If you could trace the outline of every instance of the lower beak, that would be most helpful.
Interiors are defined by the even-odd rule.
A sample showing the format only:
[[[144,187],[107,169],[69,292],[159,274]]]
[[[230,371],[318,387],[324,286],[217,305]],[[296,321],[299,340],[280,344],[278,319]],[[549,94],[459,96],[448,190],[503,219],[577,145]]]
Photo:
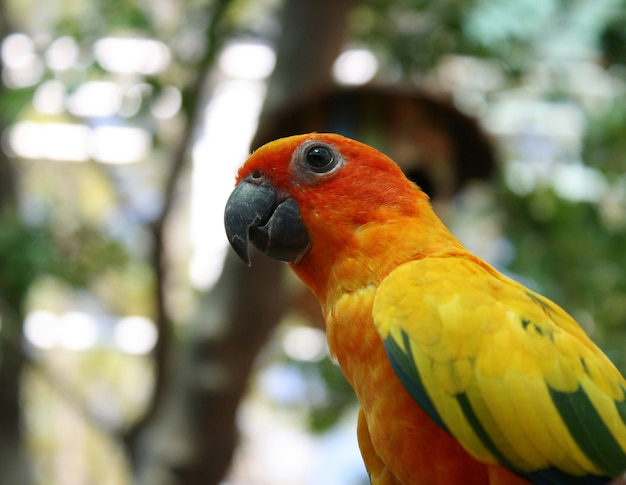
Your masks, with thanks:
[[[301,217],[299,208],[296,202],[291,197],[280,201],[274,188],[270,185],[262,183],[254,183],[243,179],[234,190],[227,201],[224,218],[226,232],[228,240],[235,251],[246,264],[250,265],[248,247],[250,242],[263,253],[275,259],[291,263],[297,263],[308,251],[310,247],[310,239]]]

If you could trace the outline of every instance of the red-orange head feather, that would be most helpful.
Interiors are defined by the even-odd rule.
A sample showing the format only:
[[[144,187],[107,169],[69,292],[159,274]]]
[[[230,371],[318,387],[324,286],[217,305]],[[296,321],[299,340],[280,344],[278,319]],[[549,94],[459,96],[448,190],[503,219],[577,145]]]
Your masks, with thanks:
[[[285,258],[299,276],[314,292],[323,303],[335,293],[377,283],[394,267],[402,262],[430,254],[462,249],[432,211],[426,194],[406,178],[398,166],[388,157],[371,147],[339,135],[313,133],[280,139],[267,144],[255,151],[239,171],[236,184],[247,181],[273,187],[278,201],[292,199],[297,206],[302,222],[308,233],[310,244],[305,251],[293,260]]]

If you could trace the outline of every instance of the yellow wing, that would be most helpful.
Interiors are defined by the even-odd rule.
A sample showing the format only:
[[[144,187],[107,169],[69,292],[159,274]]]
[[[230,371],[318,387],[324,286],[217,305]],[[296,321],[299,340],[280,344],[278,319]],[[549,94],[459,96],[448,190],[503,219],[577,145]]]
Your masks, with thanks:
[[[502,275],[486,264],[467,256],[432,258],[406,263],[388,275],[378,289],[373,308],[374,320],[396,373],[412,396],[431,417],[455,437],[472,455],[484,462],[502,464],[535,483],[604,483],[606,477],[616,476],[626,469],[626,382],[606,356],[593,344],[574,320],[555,304]]]

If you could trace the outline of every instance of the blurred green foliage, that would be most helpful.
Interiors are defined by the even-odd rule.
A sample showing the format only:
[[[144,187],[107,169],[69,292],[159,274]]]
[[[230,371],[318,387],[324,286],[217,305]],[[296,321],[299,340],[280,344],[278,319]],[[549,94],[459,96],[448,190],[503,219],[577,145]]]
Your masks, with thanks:
[[[617,64],[626,65],[626,29],[623,28],[626,23],[626,13],[622,12],[618,15],[614,16],[607,24],[600,35],[600,45],[605,59],[608,65]]]
[[[623,95],[618,97],[601,114],[590,119],[586,131],[583,149],[583,158],[587,164],[595,167],[610,176],[626,173],[626,139],[624,135],[626,124],[626,100]],[[618,65],[615,69],[621,73],[621,79],[626,81],[626,65]],[[626,38],[624,38],[624,47],[626,50]]]
[[[24,107],[29,105],[32,100],[33,95],[36,89],[36,86],[30,86],[21,89],[9,90],[4,89],[0,90],[0,105],[2,108],[0,111],[0,122],[3,126],[7,126],[16,120],[18,116],[24,109]]]
[[[497,60],[510,76],[518,75],[533,57],[533,49],[538,35],[544,27],[555,7],[553,1],[539,2],[528,0],[516,2],[471,0],[467,1],[449,0],[430,2],[423,0],[402,0],[391,3],[384,0],[365,0],[355,7],[349,20],[352,36],[372,49],[387,62],[385,68],[405,76],[424,76],[445,56],[457,54]]]
[[[300,371],[305,379],[308,390],[303,407],[307,417],[309,428],[316,433],[322,433],[334,427],[343,415],[346,410],[353,408],[355,401],[354,392],[339,368],[328,356],[318,362],[288,361],[287,365],[294,366]]]
[[[149,16],[149,11],[136,0],[112,0],[105,2],[85,2],[79,8],[69,9],[64,9],[57,18],[55,30],[80,39],[91,39],[96,40],[104,35],[109,35],[111,31],[130,31],[134,30],[152,32],[155,26]]]
[[[0,223],[1,230],[0,235],[0,293],[6,299],[19,307],[23,300],[30,286],[38,275],[45,271],[52,269],[54,259],[52,239],[50,231],[40,228],[31,228],[14,219],[5,217]]]
[[[557,302],[573,315],[603,348],[621,369],[626,370],[626,356],[623,349],[626,335],[626,227],[615,228],[606,223],[598,207],[592,203],[566,201],[555,195],[553,191],[546,189],[524,196],[512,196],[503,193],[499,199],[503,205],[500,210],[506,213],[504,229],[507,236],[514,244],[514,255],[508,269],[536,290]]]
[[[71,232],[60,235],[55,233],[49,225],[31,226],[13,217],[5,217],[0,220],[0,295],[17,308],[21,308],[31,286],[37,278],[45,275],[55,277],[74,287],[85,287],[105,270],[120,267],[128,262],[128,253],[121,244],[109,238],[98,228],[86,225],[79,226]]]

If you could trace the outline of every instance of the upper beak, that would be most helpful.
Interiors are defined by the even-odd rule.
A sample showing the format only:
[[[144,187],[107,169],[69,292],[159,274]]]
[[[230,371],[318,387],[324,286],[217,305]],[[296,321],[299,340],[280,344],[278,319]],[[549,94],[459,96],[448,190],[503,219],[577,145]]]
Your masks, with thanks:
[[[244,179],[239,183],[230,196],[226,204],[224,220],[227,237],[234,250],[245,263],[250,265],[248,246],[250,242],[262,252],[273,258],[290,263],[297,263],[308,251],[310,247],[310,241],[308,232],[301,218],[299,207],[293,199],[289,198],[281,200],[272,186],[265,183]]]

